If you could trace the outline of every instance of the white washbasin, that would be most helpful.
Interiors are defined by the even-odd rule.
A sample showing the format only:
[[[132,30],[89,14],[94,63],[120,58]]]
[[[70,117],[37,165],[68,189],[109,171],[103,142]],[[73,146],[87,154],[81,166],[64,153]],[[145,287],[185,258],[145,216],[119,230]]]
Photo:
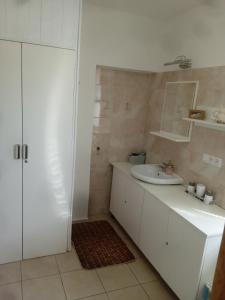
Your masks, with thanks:
[[[163,170],[161,166],[156,164],[145,164],[143,165],[136,165],[131,168],[131,174],[136,178],[142,181],[153,184],[166,185],[170,185],[181,184],[183,183],[183,179],[181,177],[174,173],[173,175],[167,175]]]

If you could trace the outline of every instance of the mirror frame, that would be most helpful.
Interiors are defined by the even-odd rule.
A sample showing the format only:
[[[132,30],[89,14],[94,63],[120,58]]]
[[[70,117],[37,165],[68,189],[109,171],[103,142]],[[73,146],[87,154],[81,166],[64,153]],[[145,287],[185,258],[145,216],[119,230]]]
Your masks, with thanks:
[[[163,118],[165,106],[166,105],[167,93],[167,89],[169,85],[180,84],[186,84],[184,83],[191,84],[195,84],[195,88],[193,96],[192,105],[190,108],[190,109],[194,109],[196,108],[197,100],[199,85],[199,81],[167,81],[165,87],[164,97],[162,109],[160,124],[160,132],[164,132],[168,134],[171,134],[176,135],[175,133],[163,130],[162,128],[162,124],[164,120]],[[190,123],[188,133],[188,135],[180,135],[183,136],[185,138],[189,139],[191,138],[192,128],[192,123]]]

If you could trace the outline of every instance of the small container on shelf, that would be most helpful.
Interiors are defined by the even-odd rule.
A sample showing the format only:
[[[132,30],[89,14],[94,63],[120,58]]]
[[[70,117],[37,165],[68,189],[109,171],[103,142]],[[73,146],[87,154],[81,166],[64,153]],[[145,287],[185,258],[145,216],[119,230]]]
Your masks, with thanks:
[[[199,120],[205,120],[206,116],[206,112],[204,110],[192,109],[189,111],[189,118]]]
[[[222,108],[218,109],[219,110],[213,112],[211,117],[213,121],[214,121],[219,124],[225,124],[225,108]]]
[[[146,153],[144,152],[134,152],[130,154],[129,153],[128,160],[131,164],[137,165],[135,164],[145,164],[146,157]]]

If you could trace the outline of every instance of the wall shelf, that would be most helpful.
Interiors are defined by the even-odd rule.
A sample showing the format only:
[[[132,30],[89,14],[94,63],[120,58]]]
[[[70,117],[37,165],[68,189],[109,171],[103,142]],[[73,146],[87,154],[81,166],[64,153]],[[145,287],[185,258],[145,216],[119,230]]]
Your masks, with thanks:
[[[197,126],[205,127],[207,128],[223,131],[225,131],[225,124],[222,124],[207,120],[200,120],[188,118],[183,118],[183,120],[188,121],[193,123]]]
[[[187,137],[180,135],[174,134],[169,132],[161,131],[151,131],[150,134],[163,138],[170,140],[174,142],[184,143],[185,142],[190,142],[190,138],[188,137]]]

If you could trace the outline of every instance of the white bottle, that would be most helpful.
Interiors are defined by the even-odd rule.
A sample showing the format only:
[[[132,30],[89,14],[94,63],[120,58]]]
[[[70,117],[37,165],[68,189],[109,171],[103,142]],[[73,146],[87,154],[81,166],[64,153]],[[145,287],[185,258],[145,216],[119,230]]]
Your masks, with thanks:
[[[202,198],[204,195],[206,190],[206,186],[202,184],[197,184],[196,189],[196,193],[197,197]]]

